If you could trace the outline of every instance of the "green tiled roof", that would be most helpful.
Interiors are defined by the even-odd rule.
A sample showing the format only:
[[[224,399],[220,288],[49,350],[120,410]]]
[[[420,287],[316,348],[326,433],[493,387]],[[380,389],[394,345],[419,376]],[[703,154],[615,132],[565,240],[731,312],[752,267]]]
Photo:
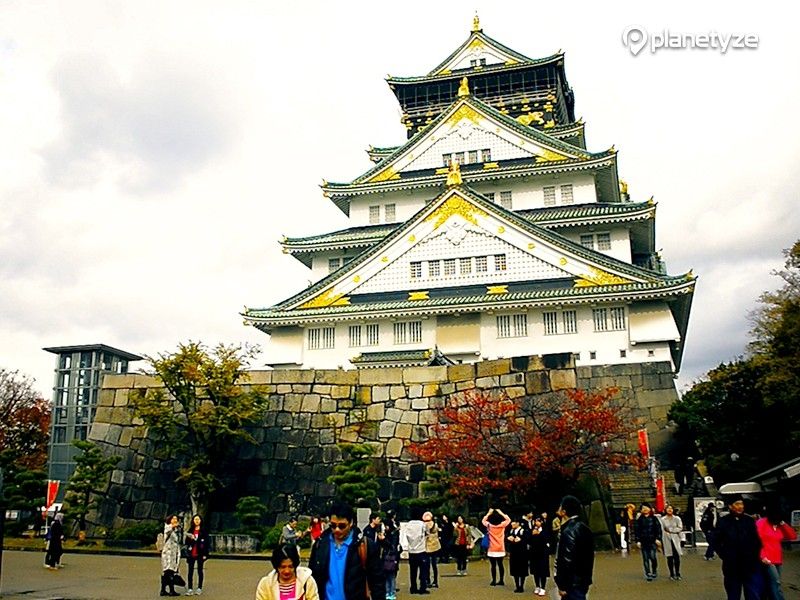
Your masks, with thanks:
[[[649,283],[573,288],[578,291],[552,290],[532,292],[534,294],[543,294],[540,298],[549,298],[590,295],[629,291],[636,292],[669,288],[677,282],[685,280],[680,277],[676,278],[661,275],[634,265],[629,264],[584,247],[529,221],[518,215],[499,206],[467,186],[463,185],[457,189],[489,213],[498,213],[521,228],[540,238],[547,240],[555,246],[582,257],[590,263],[597,264],[617,274]],[[330,274],[308,288],[269,309],[248,309],[245,313],[246,317],[268,316],[272,318],[280,315],[287,316],[293,313],[311,315],[313,310],[330,310],[345,313],[354,309],[361,311],[360,307],[337,306],[320,309],[289,309],[290,306],[299,304],[313,297],[329,285],[353,271],[356,267],[370,259],[416,224],[420,216],[436,204],[435,200],[421,209],[415,216],[389,234],[379,243],[355,257],[353,261]],[[411,306],[427,306],[429,302],[438,302],[454,300],[464,301],[457,299],[438,299],[427,301],[414,301]],[[490,296],[475,300],[483,302],[498,302],[497,296]],[[376,306],[376,310],[388,309],[397,303],[392,303],[385,309]],[[513,295],[504,295],[503,301]],[[540,297],[534,295],[530,300]],[[446,190],[440,197],[450,191]]]
[[[693,292],[695,279],[684,276],[676,276],[645,283],[549,289],[501,294],[480,294],[434,298],[427,300],[399,300],[305,309],[283,310],[277,307],[265,309],[248,309],[244,315],[258,327],[260,320],[289,324],[310,319],[348,318],[361,318],[364,314],[387,313],[401,313],[424,314],[470,311],[474,312],[483,311],[490,307],[499,308],[512,308],[534,304],[577,304],[597,301],[601,298],[610,301],[661,298],[668,295],[681,295]]]
[[[656,206],[646,202],[638,203],[593,203],[522,210],[515,211],[517,215],[530,222],[553,227],[569,225],[576,221],[587,220],[606,222],[628,216],[636,216],[647,219],[649,210]],[[281,243],[290,253],[316,250],[321,246],[369,246],[380,241],[387,235],[402,225],[401,223],[355,227],[313,236],[291,238],[287,238]]]
[[[404,350],[377,352],[364,352],[357,356],[351,359],[351,363],[377,362],[396,361],[427,361],[431,359],[433,355],[432,351],[428,349],[422,349],[418,350]]]

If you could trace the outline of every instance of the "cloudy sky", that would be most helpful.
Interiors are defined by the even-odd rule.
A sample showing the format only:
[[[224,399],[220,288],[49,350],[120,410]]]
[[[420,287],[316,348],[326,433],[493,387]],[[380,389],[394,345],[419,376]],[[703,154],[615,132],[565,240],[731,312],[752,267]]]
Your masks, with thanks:
[[[770,270],[782,265],[781,251],[799,237],[800,141],[796,104],[800,89],[794,20],[771,10],[754,10],[753,3],[570,3],[565,6],[487,2],[282,2],[40,2],[25,0],[0,3],[0,367],[17,368],[36,378],[39,389],[50,398],[54,357],[40,350],[45,346],[100,342],[145,355],[173,349],[181,340],[266,343],[266,336],[241,324],[241,307],[271,305],[307,285],[309,271],[281,251],[277,239],[347,227],[346,217],[320,194],[320,180],[348,181],[370,166],[364,148],[399,144],[405,137],[394,98],[384,81],[385,76],[427,73],[467,37],[476,8],[486,33],[532,58],[566,50],[566,73],[576,95],[576,113],[586,120],[589,150],[618,149],[621,174],[636,202],[654,196],[658,204],[657,240],[672,274],[693,269],[699,276],[680,384],[685,385],[711,368],[744,352],[749,326],[747,316],[761,291],[778,285]],[[667,49],[633,55],[622,43],[622,32],[633,25],[649,32],[753,34],[759,37],[758,49],[714,50]]]

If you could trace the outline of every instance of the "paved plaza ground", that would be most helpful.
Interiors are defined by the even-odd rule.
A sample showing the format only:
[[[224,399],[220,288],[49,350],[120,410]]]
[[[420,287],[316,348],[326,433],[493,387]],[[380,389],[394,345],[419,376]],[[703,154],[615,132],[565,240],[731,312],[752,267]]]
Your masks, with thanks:
[[[50,571],[42,567],[43,553],[6,551],[3,556],[1,597],[5,599],[48,600],[134,600],[158,598],[160,561],[157,556],[123,556],[68,554],[64,556],[65,567],[58,571]],[[669,581],[665,560],[660,556],[659,578],[652,583],[644,582],[640,557],[636,551],[628,557],[617,553],[597,553],[594,584],[589,594],[592,600],[634,599],[639,600],[716,600],[724,598],[719,560],[705,562],[701,555],[690,549],[684,557],[683,582]],[[221,600],[253,600],[258,579],[268,571],[268,560],[232,560],[212,558],[206,565],[206,581],[203,598]],[[455,577],[453,564],[441,565],[440,588],[432,591],[430,600],[510,600],[532,596],[532,583],[529,577],[525,595],[514,594],[508,577],[504,588],[489,587],[489,564],[485,561],[470,562],[468,577]],[[800,550],[787,553],[784,571],[784,589],[787,600],[800,598]],[[405,563],[401,566],[399,598],[408,598],[408,571]],[[181,572],[186,575],[184,564]]]

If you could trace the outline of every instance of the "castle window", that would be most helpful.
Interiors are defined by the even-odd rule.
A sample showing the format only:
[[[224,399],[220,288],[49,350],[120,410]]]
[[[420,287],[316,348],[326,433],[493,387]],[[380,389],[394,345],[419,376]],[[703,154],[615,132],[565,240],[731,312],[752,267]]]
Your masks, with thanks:
[[[396,206],[393,202],[392,204],[385,204],[384,208],[385,223],[392,223],[396,221]]]
[[[589,355],[590,360],[595,360],[597,357],[597,352],[595,351],[591,351],[590,350]]]
[[[356,347],[361,346],[361,335],[362,329],[361,325],[350,325],[349,328],[349,347]]]
[[[627,352],[626,349],[620,349],[620,358],[624,358],[627,356]]]
[[[488,192],[484,193],[484,196],[491,201],[494,202],[495,198],[495,193],[493,192]]]
[[[560,186],[561,202],[563,204],[573,204],[574,199],[573,194],[573,188],[572,184],[565,184]]]
[[[611,250],[611,244],[610,233],[597,233],[597,249],[606,251]]]
[[[379,345],[379,324],[368,324],[366,327],[366,346],[375,346]]]
[[[444,276],[454,276],[456,273],[456,259],[444,259]]]
[[[601,332],[608,331],[608,316],[606,308],[597,308],[592,310],[594,326],[594,332]]]
[[[434,261],[429,261],[428,266],[428,275],[430,278],[439,277],[441,273],[441,261],[437,260],[432,260]]]
[[[380,224],[380,205],[374,205],[369,207],[369,224]]]
[[[494,255],[494,263],[495,271],[504,271],[507,269],[506,256],[505,254]]]
[[[543,188],[544,202],[544,206],[554,206],[556,203],[556,191],[555,186],[546,186]]]
[[[410,263],[410,277],[413,279],[418,279],[422,277],[422,262],[415,261]]]
[[[471,274],[472,270],[472,258],[459,258],[460,275],[467,275]]]
[[[480,256],[475,258],[475,269],[477,273],[487,272],[488,268],[487,261],[487,256]]]
[[[655,351],[652,349],[648,349],[647,354],[648,357],[654,357],[655,355]]]
[[[450,167],[451,155],[448,153],[442,155],[443,163],[444,167]]]
[[[572,334],[577,333],[577,316],[575,310],[567,310],[562,312],[563,333],[568,334]]]
[[[485,66],[487,61],[487,59],[485,58],[480,58],[479,61],[479,65],[481,66]]]
[[[416,343],[420,343],[422,338],[422,321],[412,321],[410,322],[397,322],[393,324],[394,342],[395,345],[399,345]]]
[[[511,210],[512,206],[512,191],[501,191],[500,194],[500,203],[499,201],[500,206],[507,210]]]
[[[337,270],[340,266],[340,259],[338,258],[332,258],[328,260],[328,269],[329,273],[330,273]]]
[[[481,152],[482,158],[482,162],[490,162],[491,160],[491,149],[482,149]]]
[[[626,330],[625,311],[624,307],[614,307],[610,309],[611,323],[611,329],[616,330]]]
[[[469,162],[471,163],[475,163],[479,162],[478,159],[478,151],[476,150],[472,150],[470,151],[469,152]]]
[[[591,234],[582,234],[580,237],[580,244],[584,247],[590,249],[594,249],[594,236]]]
[[[319,349],[331,349],[335,347],[335,327],[325,327],[323,328],[312,328],[308,330],[308,348],[312,350]]]
[[[500,315],[496,316],[497,335],[498,338],[523,337],[527,336],[527,314],[521,313],[522,314],[504,315]]]
[[[544,332],[545,335],[554,335],[558,333],[558,316],[557,312],[543,312]]]

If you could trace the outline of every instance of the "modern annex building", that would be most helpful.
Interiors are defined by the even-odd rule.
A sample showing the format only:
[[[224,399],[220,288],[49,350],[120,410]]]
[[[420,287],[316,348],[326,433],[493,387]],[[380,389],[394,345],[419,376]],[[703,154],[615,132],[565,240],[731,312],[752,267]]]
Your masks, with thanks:
[[[322,235],[282,240],[283,249],[312,270],[314,284],[272,307],[244,310],[245,322],[271,335],[270,364],[277,368],[354,368],[458,363],[533,354],[572,353],[578,365],[671,361],[674,371],[679,370],[696,277],[691,273],[668,275],[655,244],[656,205],[651,200],[633,201],[618,176],[616,150],[588,151],[584,123],[575,119],[574,96],[565,76],[563,53],[532,60],[485,35],[476,16],[469,38],[427,75],[387,79],[401,107],[408,140],[396,147],[368,149],[373,165],[350,182],[323,182],[323,195],[350,218],[352,227]]]

